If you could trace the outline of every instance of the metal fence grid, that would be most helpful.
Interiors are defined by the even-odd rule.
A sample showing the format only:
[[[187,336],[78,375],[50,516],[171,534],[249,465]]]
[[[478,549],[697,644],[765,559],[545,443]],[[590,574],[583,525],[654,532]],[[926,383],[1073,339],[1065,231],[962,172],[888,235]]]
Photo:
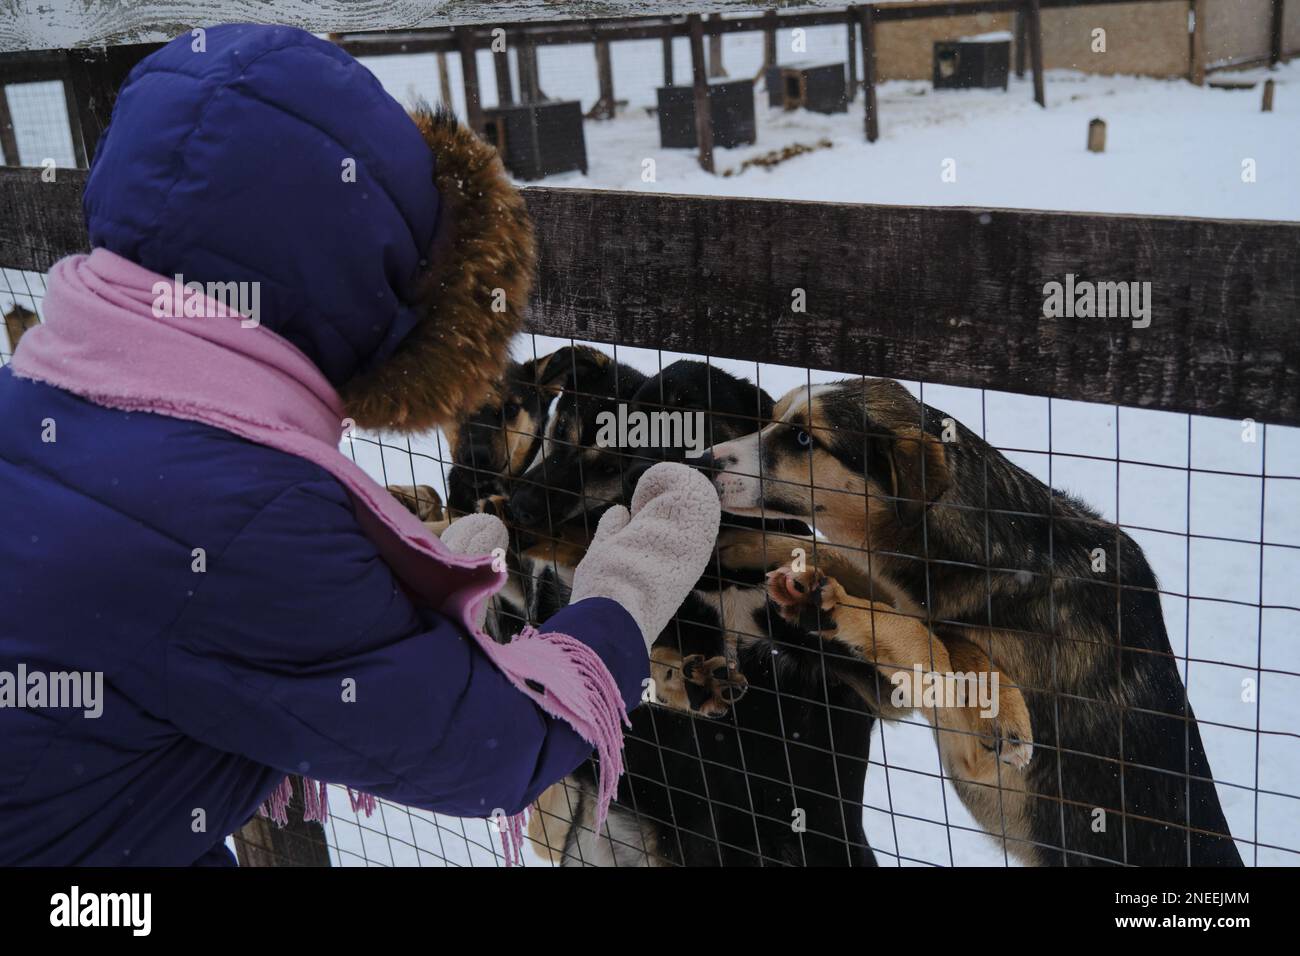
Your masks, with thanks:
[[[1161,609],[1234,839],[1247,865],[1294,865],[1300,861],[1300,648],[1295,639],[1300,613],[1292,588],[1300,576],[1300,429],[910,382],[912,394],[947,413],[1051,488],[1081,497],[1138,542],[1158,576]],[[864,792],[855,800],[871,850],[882,865],[1013,865],[1016,859],[965,810],[938,756],[931,725],[918,713],[874,723]],[[505,864],[496,827],[491,821],[463,820],[381,801],[372,816],[350,810],[346,789],[334,787],[324,838],[332,865],[448,866]],[[784,750],[797,763],[818,746],[745,724],[747,700],[764,690],[755,687],[722,717],[687,716],[656,704],[640,708],[655,715],[629,734],[627,782],[641,778],[709,806],[709,814],[747,814],[758,823],[792,825],[783,814],[698,793],[708,769],[749,774],[748,784],[781,785],[733,764],[706,768],[712,759],[658,739],[663,720],[687,720],[696,741],[724,726]],[[761,386],[774,398],[799,387],[810,393],[841,376],[826,372],[528,336],[515,345],[519,359],[542,358],[566,346],[589,345],[623,367],[651,377],[680,358],[693,358]],[[384,485],[426,485],[447,502],[448,474],[457,465],[444,434],[406,438],[357,433],[342,448]],[[45,285],[44,275],[6,270],[0,273],[0,310],[9,320],[18,306],[40,314]],[[543,866],[566,857],[561,846],[549,861],[546,847],[531,840],[524,863]],[[754,849],[693,831],[690,839],[716,842],[720,859]],[[568,850],[566,863],[603,863],[579,846]],[[833,759],[854,759],[849,743],[820,748]],[[838,706],[789,694],[779,705]],[[1037,740],[1034,760],[1051,759],[1052,741]],[[673,821],[630,807],[634,817],[665,826]],[[845,545],[821,535],[812,545],[811,562],[816,563],[818,546]],[[565,395],[582,394],[569,383],[548,405],[553,410]],[[11,330],[0,344],[0,362],[12,354]],[[752,863],[800,863],[799,859],[771,859],[758,852]],[[728,633],[753,640],[752,628],[726,626]],[[848,800],[829,779],[826,797]],[[670,849],[652,856],[671,862],[681,855]],[[625,468],[636,465],[639,453],[624,451]],[[551,526],[540,537],[562,537]]]

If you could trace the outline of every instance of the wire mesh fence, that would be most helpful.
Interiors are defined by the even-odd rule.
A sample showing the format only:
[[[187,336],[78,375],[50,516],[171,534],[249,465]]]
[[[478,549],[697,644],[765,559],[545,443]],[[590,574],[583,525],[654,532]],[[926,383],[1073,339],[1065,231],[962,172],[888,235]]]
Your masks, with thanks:
[[[589,832],[591,768],[580,768],[534,807],[525,862],[532,865],[753,864],[1015,865],[1020,862],[1197,862],[1223,820],[1246,864],[1293,865],[1300,860],[1300,662],[1294,582],[1300,569],[1300,429],[920,383],[877,393],[880,379],[527,335],[516,344],[516,362],[495,399],[454,432],[400,439],[358,432],[342,448],[437,531],[467,512],[492,510],[511,527],[510,584],[494,601],[488,620],[500,640],[562,608],[576,566],[604,507],[628,502],[638,476],[654,461],[674,458],[735,479],[713,566],[654,649],[651,681],[627,737],[627,771],[606,832]],[[504,865],[497,827],[379,801],[372,815],[350,807],[347,790],[335,786],[324,830],[300,837],[333,865]],[[1000,673],[1000,719],[948,719],[942,698],[914,708],[891,696],[912,666],[921,672]],[[7,335],[2,359],[42,309],[44,275],[5,269],[0,294]],[[237,837],[273,862],[303,861],[283,838],[248,834]],[[930,638],[915,661],[891,637],[894,618],[917,623]],[[919,506],[921,549],[887,531]],[[1041,602],[1038,629],[1024,627],[1022,610]],[[865,640],[844,614],[869,613]],[[1024,811],[1026,785],[1041,803],[1053,809]],[[956,448],[980,466],[959,475]],[[797,575],[800,562],[840,584]],[[953,522],[979,539],[958,547]],[[941,592],[961,587],[974,592],[953,604]],[[1075,586],[1104,593],[1100,601],[1071,594]]]
[[[952,726],[933,711],[888,706],[881,676],[907,663],[877,653],[875,668],[854,659],[819,616],[794,615],[786,628],[767,571],[790,563],[801,543],[809,565],[893,567],[865,592],[840,594],[840,605],[915,617],[941,635],[972,622],[940,618],[941,599],[911,603],[896,593],[899,558],[917,559],[930,589],[950,585],[943,566],[967,564],[936,535],[927,553],[903,556],[893,543],[843,539],[821,509],[805,515],[779,491],[746,518],[726,515],[713,575],[658,643],[650,688],[628,735],[627,772],[614,818],[605,834],[584,833],[591,776],[581,768],[534,807],[527,863],[584,865],[880,863],[902,865],[991,865],[1050,860],[1066,848],[1069,862],[1195,862],[1216,830],[1204,815],[1219,805],[1246,864],[1294,864],[1300,851],[1297,817],[1297,607],[1290,590],[1300,558],[1300,433],[1279,427],[909,382],[907,393],[942,411],[939,427],[963,426],[1048,492],[1009,509],[989,508],[996,494],[954,506],[983,528],[1004,518],[1025,543],[971,568],[989,582],[982,598],[991,672],[1001,654],[1067,661],[1061,643],[1120,648],[1101,668],[1116,680],[1042,687],[1003,668],[1003,687],[1052,698],[1048,710],[1085,726],[1099,712],[1119,728],[1119,745],[1103,733],[1059,743],[1034,719],[1031,767],[1055,764],[1080,779],[1042,798],[1056,807],[1031,826],[993,827],[955,752],[966,734],[981,748],[1009,746],[1002,726]],[[877,495],[891,507],[907,505],[896,489],[879,489],[875,474],[849,493],[834,465],[854,458],[845,448],[878,435],[819,420],[780,452],[793,407],[814,408],[871,382],[820,372],[530,337],[508,388],[459,435],[398,441],[356,434],[345,448],[374,478],[419,502],[435,530],[469,510],[493,510],[512,527],[512,582],[493,608],[502,637],[562,606],[573,567],[604,506],[627,501],[632,482],[651,460],[685,457],[687,441],[658,450],[593,440],[596,417],[620,404],[642,411],[702,413],[715,454],[766,428],[761,466],[777,484],[804,485],[809,502],[856,496],[859,513],[870,514]],[[457,820],[381,802],[374,817],[336,812],[326,831],[332,861],[344,865],[490,865],[503,863],[492,822]],[[1046,628],[1019,634],[1020,656],[991,637],[1008,626],[994,606],[1011,586],[1044,573],[1027,555],[1039,539],[1036,522],[1067,542],[1074,522],[1141,549],[1107,552],[1113,560],[1151,563],[1155,583],[1098,572],[1091,548],[1083,565],[1111,594],[1095,613],[1102,633],[1070,632],[1069,580],[1080,577],[1074,556],[1051,554],[1045,567],[1063,589],[1061,608],[1044,607]],[[1128,590],[1154,597],[1169,649],[1141,645]],[[1016,791],[1022,771],[996,750],[990,792],[1001,802]],[[1133,795],[1155,776],[1177,778],[1166,806]],[[1083,832],[1120,833],[1091,853],[1066,811],[1084,818]],[[1070,790],[1114,793],[1114,804],[1073,800]],[[1153,671],[1127,659],[1130,653],[1170,665]],[[1067,491],[1096,514],[1064,510]],[[812,449],[823,441],[839,450],[821,459]],[[1184,686],[1196,720],[1181,709]],[[1042,599],[1028,587],[1017,602]],[[735,564],[726,556],[758,550]]]

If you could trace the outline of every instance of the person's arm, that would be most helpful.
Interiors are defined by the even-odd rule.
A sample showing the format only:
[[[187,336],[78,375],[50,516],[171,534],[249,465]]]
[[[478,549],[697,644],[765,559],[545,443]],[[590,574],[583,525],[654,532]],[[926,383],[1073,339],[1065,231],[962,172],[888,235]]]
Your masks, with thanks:
[[[169,718],[193,738],[289,773],[299,773],[425,809],[478,818],[520,811],[589,755],[592,747],[562,721],[548,716],[496,669],[456,621],[413,606],[354,519],[350,502],[338,484],[326,480],[292,487],[267,507],[218,555],[209,555],[206,575],[196,575],[195,592],[173,630],[168,649]],[[644,640],[633,618],[612,599],[594,598],[566,607],[540,629],[564,632],[594,648],[614,677],[629,709],[638,704],[649,666]]]

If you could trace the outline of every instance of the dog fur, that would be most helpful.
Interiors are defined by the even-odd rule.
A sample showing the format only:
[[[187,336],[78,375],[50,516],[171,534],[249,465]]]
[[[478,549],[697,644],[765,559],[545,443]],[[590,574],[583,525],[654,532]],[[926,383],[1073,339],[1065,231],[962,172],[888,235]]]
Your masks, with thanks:
[[[1035,865],[1240,865],[1163,622],[1156,580],[1140,549],[1126,534],[1075,498],[1050,489],[944,413],[919,402],[895,381],[854,379],[791,392],[777,404],[774,423],[753,435],[713,447],[711,463],[725,510],[809,520],[832,544],[836,560],[864,571],[872,592],[848,602],[862,606],[886,591],[897,610],[927,623],[957,662],[973,648],[998,666],[1004,683],[1020,689],[1028,708],[1037,754],[1029,764],[990,763],[995,773],[955,774],[954,786],[971,813],[1017,857]],[[859,624],[854,653],[864,654],[872,627]],[[842,643],[845,622],[828,640]],[[1098,554],[1105,557],[1105,571],[1094,571]]]

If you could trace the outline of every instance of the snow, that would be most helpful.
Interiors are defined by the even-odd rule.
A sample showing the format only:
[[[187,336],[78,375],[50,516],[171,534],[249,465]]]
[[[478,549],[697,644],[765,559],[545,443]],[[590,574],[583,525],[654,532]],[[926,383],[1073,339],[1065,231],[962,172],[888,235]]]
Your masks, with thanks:
[[[1185,81],[1047,71],[1045,110],[1033,103],[1030,78],[1010,78],[1010,90],[932,90],[929,81],[891,81],[878,86],[881,139],[871,145],[864,140],[862,95],[841,115],[769,109],[761,80],[756,87],[757,143],[715,153],[718,171],[737,170],[744,161],[795,143],[812,145],[826,138],[833,147],[796,157],[772,169],[752,168],[734,176],[712,176],[699,169],[694,150],[660,148],[657,119],[648,112],[663,76],[659,41],[635,41],[613,44],[614,95],[629,102],[614,121],[585,123],[589,170],[548,177],[546,186],[904,205],[1005,207],[1196,217],[1300,220],[1300,182],[1291,159],[1300,151],[1300,60],[1275,69],[1237,72],[1230,76],[1261,81],[1252,91],[1199,88]],[[588,109],[597,97],[594,56],[586,46],[539,49],[542,88],[552,98],[577,98]],[[439,99],[432,56],[400,56],[365,60],[398,99]],[[788,32],[781,31],[779,62],[845,60],[844,30],[813,27],[804,52],[791,52]],[[725,37],[724,64],[732,77],[755,77],[761,65],[761,36],[745,34]],[[1086,151],[1088,122],[1099,117],[1108,124],[1104,154]],[[485,50],[478,61],[485,102],[496,100],[491,61]],[[689,84],[689,55],[683,40],[675,46],[675,81]],[[1262,78],[1276,81],[1274,112],[1260,112]],[[454,105],[463,109],[458,63],[450,57]],[[654,159],[655,181],[643,182],[643,161]],[[1243,181],[1244,161],[1253,160],[1254,182]],[[944,181],[947,160],[955,161],[956,181]]]

